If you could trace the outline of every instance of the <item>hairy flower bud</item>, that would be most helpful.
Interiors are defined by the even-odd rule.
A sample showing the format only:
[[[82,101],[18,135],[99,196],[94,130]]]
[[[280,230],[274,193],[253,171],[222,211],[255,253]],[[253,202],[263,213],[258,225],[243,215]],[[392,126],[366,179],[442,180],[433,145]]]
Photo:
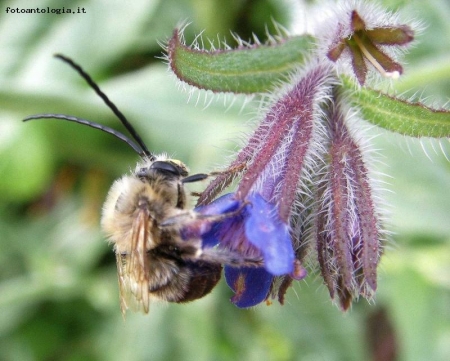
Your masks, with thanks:
[[[329,122],[329,133],[330,141],[327,170],[319,188],[319,207],[315,222],[315,236],[317,244],[318,259],[322,275],[332,298],[337,294],[343,309],[346,310],[350,305],[352,298],[361,295],[370,298],[377,286],[377,275],[376,271],[380,254],[380,245],[379,222],[373,199],[368,173],[360,147],[350,133],[339,105],[335,105],[330,111]]]
[[[415,38],[412,27],[400,23],[396,14],[391,14],[366,1],[339,1],[329,17],[326,31],[318,32],[317,50],[308,65],[291,77],[289,85],[274,91],[273,99],[256,129],[230,165],[212,181],[199,197],[197,210],[223,214],[230,203],[241,211],[213,226],[211,230],[202,236],[205,244],[217,245],[249,257],[260,257],[263,261],[262,267],[239,267],[225,266],[225,275],[228,284],[235,293],[231,301],[239,307],[251,307],[273,296],[283,303],[286,291],[293,281],[302,279],[307,275],[303,264],[311,260],[320,267],[321,273],[332,299],[338,298],[342,308],[347,311],[353,299],[361,296],[371,299],[377,288],[377,268],[381,252],[382,229],[379,215],[374,203],[374,197],[365,156],[355,133],[356,124],[350,122],[343,110],[351,108],[350,99],[341,95],[346,83],[353,85],[346,74],[354,75],[362,90],[370,69],[389,77],[397,77],[404,71],[396,56]],[[230,194],[215,199],[234,179],[238,179],[236,190]]]
[[[288,284],[294,279],[303,279],[307,274],[299,260],[294,260],[294,250],[298,246],[292,241],[289,230],[293,207],[302,184],[308,177],[308,173],[313,157],[320,145],[322,129],[322,107],[329,99],[333,77],[328,65],[319,63],[302,72],[292,87],[282,92],[269,108],[262,121],[246,145],[238,154],[234,162],[206,188],[199,200],[199,204],[204,204],[231,181],[230,170],[241,169],[241,179],[233,198],[240,202],[248,202],[249,206],[239,219],[228,220],[216,227],[214,237],[218,238],[220,244],[245,254],[254,252],[255,246],[261,253],[265,263],[265,270],[269,275],[247,267],[240,269],[226,267],[225,275],[230,286],[236,293],[233,302],[240,307],[249,307],[267,298],[270,289],[274,295],[278,292],[273,279],[282,275],[284,279],[279,287],[278,298],[282,300]],[[255,288],[260,291],[255,297]],[[267,285],[262,289],[261,284]]]

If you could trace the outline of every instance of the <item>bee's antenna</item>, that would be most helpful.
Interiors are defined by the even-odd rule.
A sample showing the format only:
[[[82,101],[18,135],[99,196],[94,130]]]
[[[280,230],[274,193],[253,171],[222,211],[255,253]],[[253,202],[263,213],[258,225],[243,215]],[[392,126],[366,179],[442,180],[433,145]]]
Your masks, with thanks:
[[[68,64],[77,71],[93,89],[97,94],[118,118],[141,148],[141,152],[137,152],[152,159],[154,156],[148,149],[143,141],[129,121],[126,118],[123,114],[98,86],[90,76],[83,70],[81,66],[76,63],[71,59],[61,54],[55,54],[55,57],[60,59]],[[131,145],[128,138],[118,132],[111,132],[112,129],[86,120],[81,119],[78,123],[85,124],[94,128],[100,129],[116,136]],[[74,117],[70,117],[64,118],[60,116],[52,118],[64,119],[77,122]],[[33,119],[32,116],[26,119]],[[134,146],[131,147],[136,150]],[[118,136],[119,133],[122,137]]]
[[[89,126],[90,127],[101,130],[105,132],[113,135],[119,139],[126,143],[134,149],[142,158],[147,157],[153,158],[153,154],[147,154],[141,147],[128,137],[112,128],[87,120],[80,118],[75,117],[62,114],[36,114],[38,115],[33,115],[26,118],[22,121],[27,121],[35,119],[60,119],[70,121]]]

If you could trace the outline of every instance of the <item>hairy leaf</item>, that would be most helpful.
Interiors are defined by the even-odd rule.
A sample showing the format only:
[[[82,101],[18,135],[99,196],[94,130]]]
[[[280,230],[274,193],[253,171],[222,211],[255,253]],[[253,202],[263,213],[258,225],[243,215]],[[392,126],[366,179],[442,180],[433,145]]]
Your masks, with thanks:
[[[439,138],[450,137],[450,111],[443,109],[434,109],[417,102],[411,102],[368,88],[361,88],[356,92],[352,89],[348,94],[353,104],[358,106],[364,119],[373,124],[390,131],[413,137],[426,137]],[[353,88],[349,80],[344,80],[344,88],[348,90]]]
[[[280,80],[287,76],[297,66],[305,62],[305,53],[313,47],[313,38],[307,35],[288,38],[273,44],[246,46],[241,46],[235,49],[206,51],[188,47],[180,40],[180,32],[176,29],[168,44],[168,56],[171,68],[179,79],[198,88],[211,90],[215,92],[254,93],[268,92]]]

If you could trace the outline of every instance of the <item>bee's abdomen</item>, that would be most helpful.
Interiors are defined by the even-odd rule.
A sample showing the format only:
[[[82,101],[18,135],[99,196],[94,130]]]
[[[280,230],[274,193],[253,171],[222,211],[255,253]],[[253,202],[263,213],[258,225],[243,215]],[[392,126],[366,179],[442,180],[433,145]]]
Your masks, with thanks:
[[[189,268],[191,272],[191,277],[187,288],[182,298],[176,301],[178,303],[183,303],[192,301],[203,297],[210,293],[219,281],[221,277],[222,266],[219,264],[214,264],[201,261],[187,262],[185,266]]]
[[[195,253],[196,248],[185,245],[180,248],[173,244],[169,244],[169,239],[161,238],[165,241],[157,247],[148,252],[150,259],[150,271],[153,276],[153,281],[149,288],[149,292],[160,298],[170,302],[183,303],[195,300],[207,296],[220,280],[222,268],[221,264],[215,264],[199,260],[190,260],[185,258],[191,256]],[[164,231],[162,236],[167,235]]]

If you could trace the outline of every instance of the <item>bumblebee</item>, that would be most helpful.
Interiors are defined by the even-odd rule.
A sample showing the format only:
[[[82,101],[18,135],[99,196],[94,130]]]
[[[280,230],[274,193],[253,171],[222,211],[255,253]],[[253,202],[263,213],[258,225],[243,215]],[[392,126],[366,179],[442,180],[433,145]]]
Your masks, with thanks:
[[[261,265],[261,259],[247,259],[238,254],[225,250],[203,248],[200,237],[182,238],[181,230],[203,217],[207,222],[218,221],[231,215],[203,216],[187,208],[187,195],[183,184],[203,180],[214,173],[188,175],[188,168],[181,161],[168,158],[165,154],[157,156],[151,153],[131,124],[86,72],[72,60],[62,55],[54,55],[75,69],[97,93],[123,124],[134,140],[111,128],[88,120],[62,114],[39,114],[26,117],[24,121],[36,119],[58,119],[83,124],[110,134],[125,142],[139,154],[141,159],[132,173],[116,180],[110,189],[103,207],[101,225],[109,240],[113,244],[116,257],[119,285],[121,310],[123,315],[128,308],[148,313],[151,299],[180,303],[188,302],[201,298],[210,293],[221,278],[222,264],[237,265]]]
[[[202,248],[200,239],[181,240],[179,224],[164,227],[163,222],[184,213],[186,206],[186,196],[183,180],[187,179],[188,172],[186,166],[180,161],[169,159],[163,155],[140,162],[132,174],[121,178],[115,182],[109,192],[104,206],[101,224],[115,248],[121,299],[122,312],[130,305],[148,313],[149,299],[153,297],[164,301],[181,303],[191,301],[202,297],[209,293],[219,281],[222,267],[220,263],[202,260]]]

